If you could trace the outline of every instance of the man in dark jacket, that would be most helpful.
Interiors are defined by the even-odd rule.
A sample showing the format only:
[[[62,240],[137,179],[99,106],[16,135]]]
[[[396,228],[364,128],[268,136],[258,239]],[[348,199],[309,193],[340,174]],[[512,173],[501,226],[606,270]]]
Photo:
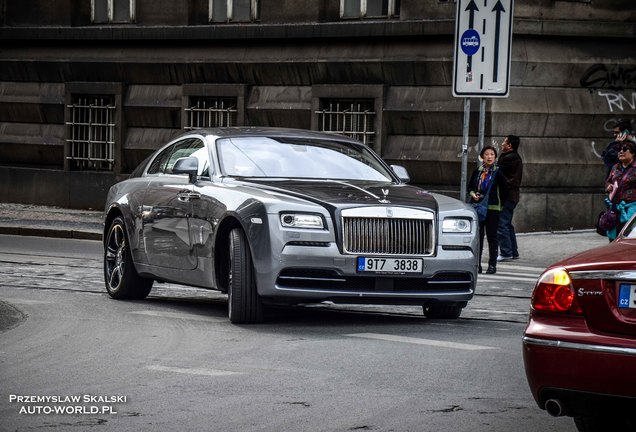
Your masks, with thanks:
[[[520,187],[522,178],[523,166],[523,162],[518,152],[520,141],[519,137],[514,135],[509,135],[504,138],[502,145],[502,152],[499,157],[498,162],[499,169],[506,179],[508,187],[508,193],[503,205],[500,215],[497,234],[500,253],[496,261],[502,261],[519,258],[515,229],[512,223],[513,213],[520,199]]]

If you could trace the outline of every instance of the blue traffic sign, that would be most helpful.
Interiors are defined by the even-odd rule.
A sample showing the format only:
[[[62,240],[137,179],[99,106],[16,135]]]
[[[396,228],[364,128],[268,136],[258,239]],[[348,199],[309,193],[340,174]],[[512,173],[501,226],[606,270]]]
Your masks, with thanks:
[[[480,37],[478,32],[473,29],[468,29],[462,34],[460,43],[462,51],[469,56],[476,54],[479,49],[480,45]]]
[[[456,13],[456,23],[453,70],[453,97],[508,97],[510,78],[511,48],[514,0],[455,0],[457,6]]]

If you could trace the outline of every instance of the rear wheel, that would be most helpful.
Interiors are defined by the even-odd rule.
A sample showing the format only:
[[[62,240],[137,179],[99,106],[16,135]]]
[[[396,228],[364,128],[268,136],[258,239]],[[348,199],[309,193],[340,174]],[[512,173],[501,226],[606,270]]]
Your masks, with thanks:
[[[432,303],[423,306],[424,315],[430,319],[456,319],[460,317],[463,307],[455,303],[435,302],[437,303]]]
[[[126,232],[124,223],[122,217],[116,217],[109,228],[105,245],[104,256],[104,269],[105,283],[107,291],[112,298],[119,299],[143,299],[148,295],[152,288],[153,280],[139,276],[135,268],[130,251],[128,238]]]
[[[236,228],[230,232],[229,247],[228,304],[228,317],[232,323],[256,323],[263,321],[264,309],[259,295],[258,295],[252,259],[244,232],[240,229]]]

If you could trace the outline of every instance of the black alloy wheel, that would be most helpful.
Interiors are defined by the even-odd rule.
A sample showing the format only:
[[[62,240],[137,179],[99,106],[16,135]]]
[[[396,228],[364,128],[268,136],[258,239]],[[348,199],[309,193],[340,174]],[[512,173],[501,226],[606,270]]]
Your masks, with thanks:
[[[115,299],[142,299],[146,298],[152,288],[153,280],[148,278],[141,277],[136,271],[129,248],[129,244],[123,219],[120,217],[116,217],[111,224],[109,228],[105,245],[104,256],[104,269],[105,285],[109,295]]]

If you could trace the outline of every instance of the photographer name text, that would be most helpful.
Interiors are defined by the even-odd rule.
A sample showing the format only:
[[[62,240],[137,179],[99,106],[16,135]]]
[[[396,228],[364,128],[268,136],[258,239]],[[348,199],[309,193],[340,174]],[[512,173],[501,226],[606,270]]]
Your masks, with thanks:
[[[17,395],[11,394],[8,401],[13,404],[20,404],[19,413],[22,414],[81,414],[117,414],[117,412],[112,404],[121,404],[127,402],[127,396],[117,395],[92,395],[88,394],[80,395]]]

